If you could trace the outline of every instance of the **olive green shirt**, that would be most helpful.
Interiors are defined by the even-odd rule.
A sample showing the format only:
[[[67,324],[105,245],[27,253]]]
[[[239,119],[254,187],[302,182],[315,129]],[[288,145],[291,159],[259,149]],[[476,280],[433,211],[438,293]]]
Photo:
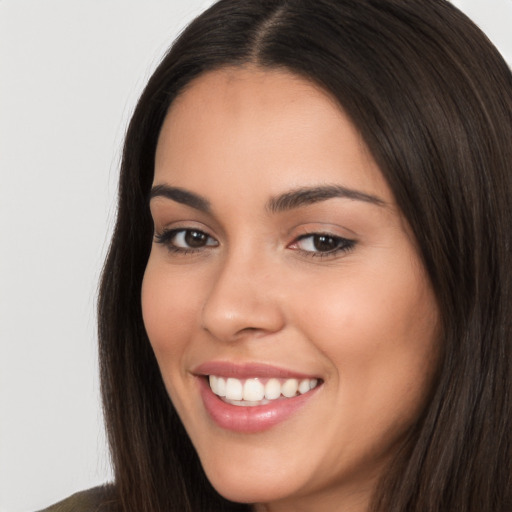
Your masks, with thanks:
[[[79,492],[39,512],[114,512],[116,502],[113,496],[112,488],[108,486],[101,486],[85,491]]]
[[[102,486],[77,493],[39,512],[118,512],[117,502],[114,497],[113,486]],[[512,508],[506,507],[503,512],[512,512]]]

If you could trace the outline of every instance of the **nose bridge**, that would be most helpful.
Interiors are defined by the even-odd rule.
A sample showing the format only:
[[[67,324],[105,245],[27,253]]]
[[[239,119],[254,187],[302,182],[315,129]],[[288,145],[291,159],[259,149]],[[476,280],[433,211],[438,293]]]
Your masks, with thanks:
[[[209,293],[203,305],[202,316],[202,327],[215,337],[221,340],[228,341],[234,340],[244,333],[272,333],[282,328],[283,318],[276,294],[276,263],[272,262],[270,258],[246,245],[235,250],[227,251],[218,269]]]

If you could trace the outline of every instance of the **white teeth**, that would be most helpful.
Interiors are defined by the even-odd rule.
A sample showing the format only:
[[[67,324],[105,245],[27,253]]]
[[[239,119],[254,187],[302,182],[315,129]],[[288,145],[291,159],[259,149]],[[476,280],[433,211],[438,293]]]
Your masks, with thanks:
[[[243,400],[243,388],[242,383],[239,379],[231,378],[226,379],[226,398],[230,400]]]
[[[242,380],[234,378],[227,378],[211,375],[209,377],[210,387],[215,395],[223,397],[233,405],[248,406],[262,405],[280,397],[291,398],[298,394],[303,394],[315,388],[318,384],[318,379],[302,379],[300,382],[294,378],[283,381],[276,378],[271,378],[264,384],[259,378],[254,378]]]
[[[214,375],[210,375],[209,377],[209,381],[210,387],[214,392],[215,394],[219,396],[224,397],[226,396],[226,382],[224,378],[215,376]]]
[[[226,396],[226,380],[224,379],[225,378],[219,377],[217,379],[217,385],[218,395],[223,397]]]
[[[311,389],[310,386],[310,380],[306,379],[305,379],[301,381],[298,387],[298,389],[299,393],[303,394],[310,390]]]
[[[265,393],[265,389],[263,385],[259,380],[253,379],[249,379],[244,382],[243,388],[243,399],[246,401],[251,401],[255,402],[260,401],[264,398]]]
[[[281,392],[285,397],[292,397],[296,395],[298,390],[298,383],[297,379],[289,379],[282,385]]]
[[[278,379],[272,378],[266,383],[265,388],[265,398],[272,400],[279,398],[281,394],[281,385]]]

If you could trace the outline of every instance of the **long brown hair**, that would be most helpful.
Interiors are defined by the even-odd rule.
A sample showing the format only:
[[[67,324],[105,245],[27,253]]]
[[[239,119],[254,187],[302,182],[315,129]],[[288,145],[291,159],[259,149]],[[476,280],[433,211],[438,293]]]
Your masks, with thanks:
[[[501,57],[477,26],[445,0],[221,0],[195,20],[179,37],[152,76],[136,108],[127,133],[121,169],[117,222],[102,278],[99,302],[99,335],[103,401],[120,509],[126,512],[214,511],[249,510],[249,505],[233,504],[220,497],[207,481],[196,454],[166,392],[143,325],[140,302],[141,283],[150,249],[153,229],[148,206],[157,137],[169,105],[194,78],[208,70],[251,63],[266,68],[285,68],[318,84],[332,95],[356,125],[392,190],[398,204],[412,228],[441,311],[443,355],[432,398],[376,492],[371,510],[383,512],[496,512],[504,509],[511,490],[512,432],[512,74]]]

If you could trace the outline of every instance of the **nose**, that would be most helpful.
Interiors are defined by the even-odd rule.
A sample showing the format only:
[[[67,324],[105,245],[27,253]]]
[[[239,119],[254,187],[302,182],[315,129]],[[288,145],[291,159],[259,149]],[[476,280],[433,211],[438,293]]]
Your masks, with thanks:
[[[276,271],[276,265],[269,262],[265,262],[256,255],[229,255],[216,272],[210,291],[203,305],[202,314],[202,328],[219,340],[229,342],[248,336],[256,337],[271,334],[279,331],[284,325],[284,317],[279,298]]]

